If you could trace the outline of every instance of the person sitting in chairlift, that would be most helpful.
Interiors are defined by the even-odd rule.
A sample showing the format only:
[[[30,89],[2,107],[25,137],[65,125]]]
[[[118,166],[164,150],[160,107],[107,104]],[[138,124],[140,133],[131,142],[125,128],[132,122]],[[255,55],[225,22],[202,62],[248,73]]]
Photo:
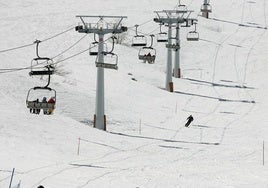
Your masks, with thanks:
[[[56,98],[52,97],[48,100],[48,103],[55,104],[55,99]],[[50,108],[48,111],[48,114],[52,114],[54,110],[54,108]]]
[[[30,108],[30,113],[39,114],[40,113],[40,109],[34,108]],[[32,102],[36,103],[39,103],[39,99],[37,99]]]
[[[43,103],[47,103],[47,101],[46,97],[43,97],[42,102]],[[48,113],[46,109],[43,109],[43,114],[47,114]]]

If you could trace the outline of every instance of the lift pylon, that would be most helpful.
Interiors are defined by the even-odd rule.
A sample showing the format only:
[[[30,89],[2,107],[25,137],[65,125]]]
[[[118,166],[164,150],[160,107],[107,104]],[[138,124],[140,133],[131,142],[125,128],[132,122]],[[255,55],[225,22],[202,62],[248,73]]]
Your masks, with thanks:
[[[106,130],[106,117],[104,113],[104,68],[111,68],[105,65],[104,59],[105,53],[107,56],[107,52],[104,51],[104,35],[109,33],[118,34],[127,31],[127,27],[121,25],[122,20],[127,16],[91,16],[79,15],[75,17],[81,18],[81,23],[77,25],[74,29],[80,33],[93,33],[99,35],[98,46],[98,53],[96,63],[97,69],[97,73],[96,96],[96,105],[94,119],[94,127],[102,130]],[[107,21],[111,19],[113,21]]]
[[[167,52],[167,61],[166,80],[165,87],[167,91],[173,92],[172,71],[172,50],[176,51],[176,56],[178,56],[175,60],[175,65],[176,69],[179,69],[179,52],[180,48],[179,35],[177,32],[176,39],[176,44],[172,43],[172,27],[177,27],[178,29],[180,24],[189,26],[195,19],[189,17],[193,11],[191,10],[187,10],[187,7],[182,6],[179,2],[179,6],[177,10],[171,10],[155,11],[155,12],[157,16],[154,20],[155,22],[168,25],[168,43],[166,44]],[[175,77],[177,77],[178,73],[174,73]],[[178,70],[174,71],[175,72]]]
[[[209,0],[204,0],[204,1],[203,5],[202,5],[200,10],[202,14],[203,17],[208,18],[209,18],[209,13],[213,12],[212,11],[212,10]]]

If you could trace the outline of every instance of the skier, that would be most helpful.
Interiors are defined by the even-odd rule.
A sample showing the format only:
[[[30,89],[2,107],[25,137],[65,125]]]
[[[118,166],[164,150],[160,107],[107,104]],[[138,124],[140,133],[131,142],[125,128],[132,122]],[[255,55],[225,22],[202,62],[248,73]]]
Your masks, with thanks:
[[[194,119],[192,115],[190,115],[187,119],[187,121],[185,125],[185,127],[188,127],[190,124]]]

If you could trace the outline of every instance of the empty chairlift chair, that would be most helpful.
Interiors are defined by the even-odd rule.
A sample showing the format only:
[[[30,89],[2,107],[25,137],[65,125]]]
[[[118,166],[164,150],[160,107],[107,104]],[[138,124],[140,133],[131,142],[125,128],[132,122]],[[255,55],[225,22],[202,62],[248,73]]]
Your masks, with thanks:
[[[106,52],[102,52],[103,58],[103,62],[100,61],[100,57],[99,54],[96,58],[96,62],[95,60],[96,67],[100,67],[104,68],[113,69],[117,70],[118,68],[118,56],[114,53],[113,52],[115,40],[115,37],[112,37],[113,43],[112,42],[112,47],[111,51],[107,52],[106,50]]]
[[[36,43],[36,55],[38,56],[31,61],[31,71],[29,73],[30,76],[41,75],[50,75],[54,74],[55,69],[53,64],[53,60],[47,57],[41,57],[40,58],[38,49],[39,47],[39,43],[42,41],[37,40],[33,43]]]
[[[135,47],[146,46],[147,44],[147,38],[143,35],[139,35],[137,29],[139,25],[135,25],[136,29],[136,31],[135,29],[136,35],[132,38],[132,42],[131,46]]]
[[[164,42],[162,43],[168,42],[168,36],[166,32],[162,32],[162,29],[161,28],[163,24],[160,24],[160,31],[157,35],[157,42],[161,42],[159,43]]]
[[[187,6],[182,4],[181,4],[180,0],[179,1],[179,3],[176,9],[179,13],[186,13],[187,11]]]
[[[196,24],[198,23],[194,23],[195,27],[194,31],[190,31],[187,35],[187,41],[198,41],[199,39],[199,34],[196,30]]]
[[[94,35],[94,42],[93,42],[90,44],[89,53],[90,56],[97,56],[98,54],[98,42],[96,41],[95,34]],[[104,51],[107,52],[107,45],[108,44],[104,43]]]

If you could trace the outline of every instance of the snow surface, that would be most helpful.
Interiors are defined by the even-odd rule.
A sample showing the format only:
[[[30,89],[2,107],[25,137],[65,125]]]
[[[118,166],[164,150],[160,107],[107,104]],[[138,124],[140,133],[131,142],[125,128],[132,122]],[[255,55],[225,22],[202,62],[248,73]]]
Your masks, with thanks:
[[[129,27],[128,34],[122,45],[116,45],[115,50],[119,57],[119,71],[105,70],[105,113],[107,117],[107,132],[92,128],[95,110],[96,72],[94,58],[85,53],[58,64],[59,74],[52,77],[51,87],[57,90],[57,107],[53,116],[33,115],[26,109],[25,100],[28,90],[34,86],[46,84],[46,79],[28,77],[29,70],[25,70],[6,73],[0,72],[0,107],[0,188],[8,187],[12,170],[15,167],[14,186],[21,180],[21,188],[34,188],[41,184],[46,188],[60,187],[71,188],[103,187],[156,188],[215,188],[268,188],[268,171],[267,164],[263,165],[263,140],[267,143],[268,129],[267,73],[268,69],[268,34],[267,30],[268,2],[264,0],[238,0],[210,1],[214,12],[209,16],[219,20],[198,17],[198,29],[201,40],[197,42],[187,42],[185,38],[189,29],[181,28],[181,64],[183,79],[173,79],[175,92],[171,93],[164,90],[165,85],[166,49],[163,44],[153,44],[157,51],[156,64],[144,64],[139,61],[137,55],[139,49],[130,47],[130,42],[134,32],[134,25],[146,23],[139,28],[142,33],[158,33],[158,25],[153,22],[154,10],[173,9],[179,1],[143,0],[138,1],[124,0],[87,1],[83,0],[49,0],[43,1],[25,0],[17,1],[0,1],[0,50],[28,44],[37,39],[43,40],[74,26],[79,22],[75,15],[116,15],[129,16],[123,23]],[[16,50],[0,53],[0,69],[28,67],[35,56],[35,46],[30,46]],[[72,30],[40,44],[40,53],[44,56],[54,57],[72,45],[84,35]],[[54,60],[59,61],[88,48],[93,39],[93,35],[89,35],[74,47]],[[193,18],[198,16],[202,0],[186,0],[182,2],[195,11]],[[184,127],[185,120],[191,113],[194,117],[194,123],[188,128]],[[80,154],[77,155],[78,141],[81,137]]]

